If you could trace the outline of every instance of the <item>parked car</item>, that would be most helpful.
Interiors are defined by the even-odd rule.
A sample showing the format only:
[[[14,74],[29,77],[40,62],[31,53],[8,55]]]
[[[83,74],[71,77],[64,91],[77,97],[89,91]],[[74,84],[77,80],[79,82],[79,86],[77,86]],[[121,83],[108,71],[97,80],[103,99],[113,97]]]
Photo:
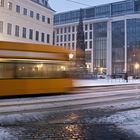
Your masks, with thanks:
[[[106,79],[106,75],[97,75],[97,78],[102,79]]]
[[[120,78],[124,78],[125,73],[115,73],[117,74],[112,74],[111,77],[113,79]]]

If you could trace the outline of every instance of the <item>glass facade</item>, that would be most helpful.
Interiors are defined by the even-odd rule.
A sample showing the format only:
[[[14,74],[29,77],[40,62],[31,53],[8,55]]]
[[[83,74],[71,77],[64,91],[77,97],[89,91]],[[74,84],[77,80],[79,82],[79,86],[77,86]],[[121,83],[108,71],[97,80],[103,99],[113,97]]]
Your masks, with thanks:
[[[109,4],[107,5],[99,6],[95,8],[96,10],[95,9],[96,14],[95,12],[96,17],[106,17],[110,16],[110,5]]]
[[[85,17],[83,18],[87,19],[90,19],[94,17],[95,17],[95,8],[89,8],[84,10]]]
[[[128,71],[130,75],[138,75],[139,71],[140,72],[139,68],[140,62],[140,19],[128,19],[127,22],[127,40],[128,58],[127,63],[128,61]]]
[[[136,12],[140,12],[140,0],[135,0],[134,7],[135,5],[135,10]]]
[[[124,72],[124,52],[125,40],[124,42],[125,36],[124,38],[125,34],[124,21],[115,21],[117,22],[112,22],[112,73],[120,73]]]
[[[112,11],[112,16],[117,15],[127,14],[128,13],[133,12],[134,8],[133,3],[132,1],[122,1],[124,2],[113,3],[111,7]]]
[[[83,16],[84,20],[94,19],[98,18],[111,17],[117,16],[124,15],[137,12],[138,11],[140,11],[140,1],[138,0],[127,0],[125,1],[117,2],[103,5],[94,7],[90,7],[82,10],[85,12],[83,12]],[[79,11],[81,10],[76,10],[72,11],[61,13],[56,14],[54,18],[54,25],[64,24],[69,23],[71,23],[79,21]]]
[[[56,14],[54,17],[54,24],[58,24],[56,23],[62,24],[74,22],[79,21],[80,11],[78,10],[74,11],[72,11],[60,14]]]
[[[93,64],[94,72],[97,74],[101,74],[106,73],[106,59],[107,55],[106,57],[107,51],[107,22],[102,22],[100,23],[95,23],[94,26],[94,41],[93,54],[93,58],[94,62]]]

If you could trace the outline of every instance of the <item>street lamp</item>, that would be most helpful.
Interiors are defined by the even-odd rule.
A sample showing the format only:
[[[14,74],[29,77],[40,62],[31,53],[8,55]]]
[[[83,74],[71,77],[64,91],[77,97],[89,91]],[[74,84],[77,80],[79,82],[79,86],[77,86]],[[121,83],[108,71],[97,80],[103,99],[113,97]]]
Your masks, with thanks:
[[[74,54],[70,53],[69,56],[69,60],[72,60],[74,56]]]
[[[100,67],[100,73],[103,74],[103,67]]]
[[[134,67],[136,70],[139,69],[139,64],[137,62],[134,66]]]
[[[139,63],[135,63],[134,67],[135,69],[135,74],[137,75],[138,74],[138,70],[140,66]]]
[[[71,77],[75,76],[73,75],[74,73],[72,72],[76,70],[75,69],[74,64],[75,66],[74,61],[74,55],[75,54],[71,53],[69,55],[70,64],[69,62],[70,66],[69,64],[70,72]]]

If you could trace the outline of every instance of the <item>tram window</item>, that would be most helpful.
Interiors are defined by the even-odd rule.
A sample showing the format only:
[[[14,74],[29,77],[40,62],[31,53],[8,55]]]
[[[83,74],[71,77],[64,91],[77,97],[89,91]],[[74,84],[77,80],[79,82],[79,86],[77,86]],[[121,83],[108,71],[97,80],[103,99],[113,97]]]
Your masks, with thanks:
[[[16,67],[17,68],[16,73],[16,77],[19,78],[37,78],[42,77],[41,74],[42,76],[42,71],[40,66],[39,68],[39,64],[30,63],[26,64],[28,63],[25,63],[21,64],[17,64]]]
[[[37,62],[31,63],[21,62],[23,61],[17,63],[13,62],[1,62],[0,65],[0,79],[10,79],[19,78],[17,79],[24,78],[43,78],[66,78],[67,76],[68,69],[66,67],[66,63],[62,62],[58,62],[54,63],[52,60],[53,63],[45,63]]]
[[[16,67],[17,68],[16,73],[16,77],[19,78],[62,78],[66,77],[66,69],[64,64],[60,64],[62,65],[55,63],[23,63],[23,64],[21,63],[19,64],[17,64]]]
[[[7,78],[11,79],[9,78],[14,78],[14,74],[15,74],[14,70],[14,66],[13,63],[0,63],[0,79],[9,79]]]

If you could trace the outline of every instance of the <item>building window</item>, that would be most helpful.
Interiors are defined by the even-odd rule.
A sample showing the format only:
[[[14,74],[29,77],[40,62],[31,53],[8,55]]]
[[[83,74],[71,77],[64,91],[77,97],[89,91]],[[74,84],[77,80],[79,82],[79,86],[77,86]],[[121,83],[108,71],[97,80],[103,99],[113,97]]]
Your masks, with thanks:
[[[72,41],[76,40],[75,39],[75,34],[72,34]]]
[[[4,7],[4,0],[0,0],[0,6],[3,7]]]
[[[92,39],[92,32],[89,32],[89,38]]]
[[[50,18],[48,18],[48,24],[50,24]]]
[[[39,31],[36,31],[36,41],[39,41]]]
[[[118,3],[113,3],[111,7],[111,11],[112,15],[118,15],[126,13],[129,13],[133,11],[134,9],[133,10],[134,6],[133,3],[134,5],[134,3],[130,1],[124,1],[126,2]],[[136,0],[138,1],[140,0]]]
[[[86,41],[88,38],[88,34],[89,33],[85,32],[85,37]]]
[[[26,29],[27,28],[23,27],[22,37],[25,38],[26,38]]]
[[[45,16],[42,16],[42,22],[45,22]]]
[[[13,24],[9,23],[7,25],[7,34],[10,35],[12,34],[12,25]]]
[[[68,31],[70,34],[71,30],[71,27],[68,27]]]
[[[85,45],[86,50],[87,49],[87,45],[88,45],[86,40]]]
[[[57,32],[58,35],[59,33],[59,27],[56,32]]]
[[[106,5],[102,6],[99,6],[95,7],[95,16],[98,17],[105,17],[110,15],[110,5]]]
[[[69,33],[68,37],[68,41],[72,40],[71,39],[71,35]]]
[[[60,41],[63,42],[63,35],[60,36]]]
[[[63,32],[63,28],[61,28],[60,32],[61,30],[61,35]]]
[[[9,10],[12,10],[12,2],[8,2],[8,6],[7,4]]]
[[[67,35],[64,35],[64,41],[67,41]]]
[[[0,21],[0,33],[3,33],[3,21]]]
[[[67,45],[65,42],[64,45],[65,49]]]
[[[75,43],[72,43],[72,49],[73,51],[75,47]]]
[[[30,17],[33,18],[34,14],[34,12],[32,11],[30,11]]]
[[[59,42],[59,36],[57,36],[57,42]]]
[[[85,27],[85,31],[89,30],[88,29],[88,25],[86,23]]]
[[[47,34],[47,43],[50,43],[50,36],[51,35]]]
[[[89,26],[90,30],[92,30],[93,26],[91,23]]]
[[[36,15],[36,19],[39,20],[40,18],[40,14],[38,12]]]
[[[17,24],[15,27],[15,36],[19,37],[19,26]]]
[[[93,31],[94,36],[94,40],[92,41],[94,41],[93,45],[94,43],[93,47],[94,51],[93,50],[94,61],[93,65],[94,71],[96,68],[96,73],[99,74],[101,74],[101,71],[97,68],[101,67],[105,69],[103,70],[105,73],[106,69],[106,65],[107,55],[106,56],[107,52],[106,54],[107,50],[107,22],[100,22],[98,23],[94,23],[94,33]],[[121,30],[120,28],[119,30]]]
[[[64,31],[65,34],[67,32],[67,28],[65,26]]]
[[[90,41],[89,43],[89,47],[91,50],[92,46],[92,41]]]
[[[71,46],[69,42],[68,44],[68,49],[70,49],[70,45]]]
[[[27,15],[27,9],[25,7],[23,10],[23,14],[26,15]]]
[[[45,34],[43,33],[41,33],[41,41],[44,42],[44,40]]]
[[[72,27],[72,32],[75,32],[75,26]]]
[[[18,5],[16,5],[16,12],[19,13],[20,13],[20,6]]]
[[[33,39],[33,29],[29,29],[29,39]]]

